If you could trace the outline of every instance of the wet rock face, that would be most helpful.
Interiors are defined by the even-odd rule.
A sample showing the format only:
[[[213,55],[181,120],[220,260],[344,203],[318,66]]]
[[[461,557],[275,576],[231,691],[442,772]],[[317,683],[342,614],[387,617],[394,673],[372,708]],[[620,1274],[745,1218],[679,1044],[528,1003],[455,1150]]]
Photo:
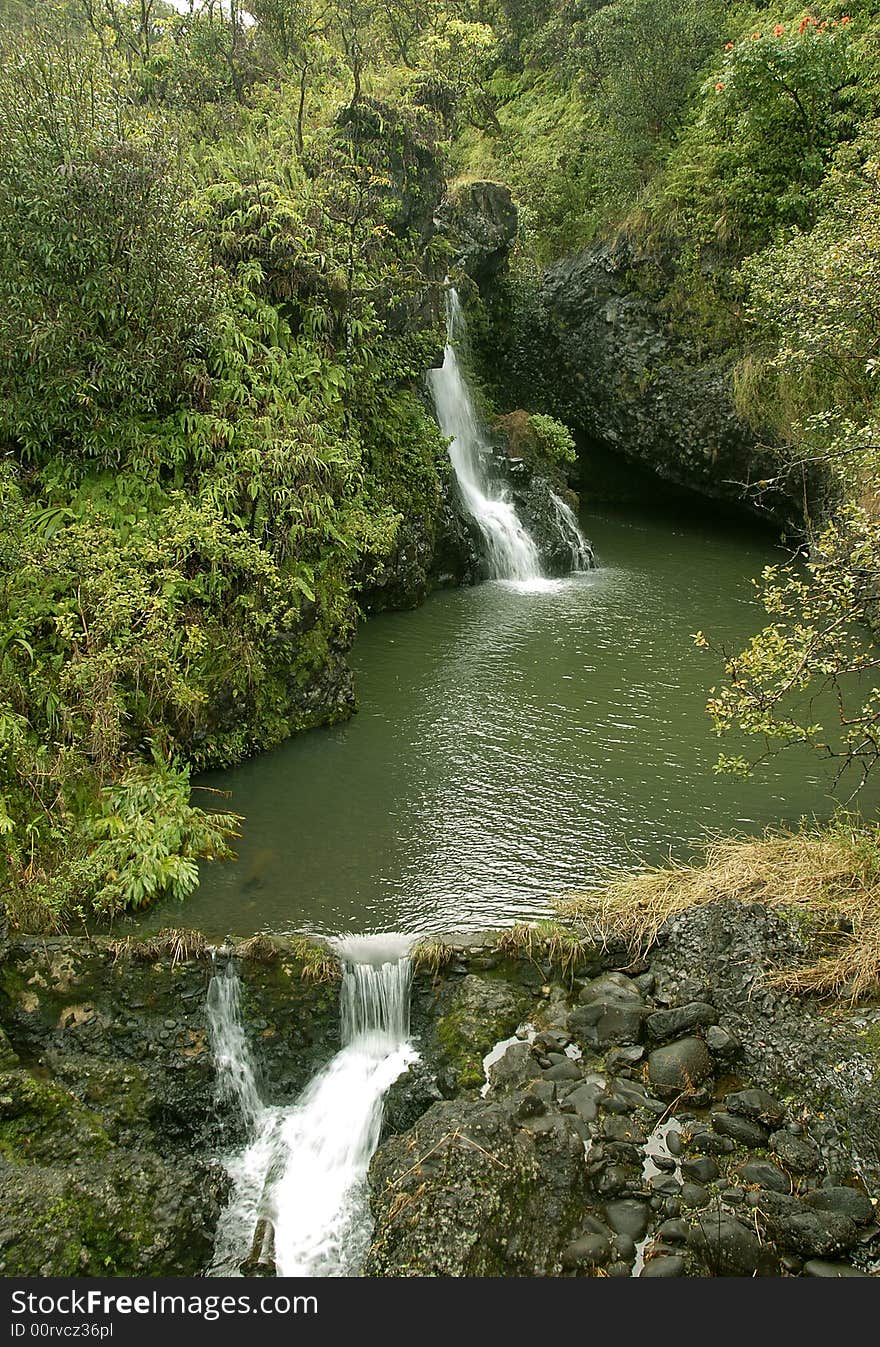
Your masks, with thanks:
[[[0,1239],[0,1276],[199,1276],[210,1257],[222,1191],[219,1172],[193,1159],[180,1159],[172,1166],[153,1152],[95,1154],[85,1150],[75,1166],[3,1164],[0,1173],[4,1226]]]
[[[526,389],[532,409],[550,412],[583,436],[647,467],[663,479],[703,495],[749,508],[743,485],[777,476],[769,456],[760,450],[755,434],[734,410],[729,356],[704,353],[672,329],[659,292],[654,293],[642,274],[656,266],[656,259],[636,258],[625,241],[615,245],[598,244],[550,267],[533,290],[521,295],[501,282],[483,288],[490,315],[493,348],[482,353],[487,375],[495,383],[502,401],[520,401]],[[796,526],[801,517],[797,502],[776,492],[762,495],[761,512],[778,521]]]
[[[428,1059],[436,1069],[444,1094],[482,1085],[484,1080],[483,1059],[497,1042],[512,1034],[527,1011],[530,998],[523,988],[508,980],[482,973],[468,972],[463,977],[450,979],[437,997],[430,1020],[423,1026],[422,1037]]]
[[[489,1066],[487,1086],[477,1094],[478,1072],[456,1085],[456,1098],[427,1105],[405,1133],[388,1137],[375,1155],[369,1179],[376,1234],[366,1267],[368,1275],[706,1276],[857,1275],[880,1256],[880,1233],[864,1154],[872,1126],[850,1135],[850,1116],[835,1089],[838,1077],[856,1068],[858,1050],[818,1017],[809,1024],[810,1044],[819,1042],[808,1083],[792,1094],[792,1081],[755,1068],[792,1016],[805,1012],[777,997],[745,1007],[741,979],[791,954],[796,936],[777,916],[739,905],[718,905],[720,910],[700,909],[671,924],[644,973],[635,978],[613,971],[556,982],[550,966],[539,969],[544,985],[518,982],[516,967],[503,963],[475,976],[464,960],[450,976],[458,991],[440,990],[448,1008],[463,1007],[474,1033],[469,1060],[488,1048],[487,1025],[503,1022],[506,1037],[515,1008],[524,1020],[506,1051]],[[427,1034],[422,1069],[436,1065]],[[874,1115],[878,1110],[876,1087],[867,1091]],[[713,933],[727,932],[719,947]]]
[[[412,997],[412,1031],[421,1060],[387,1095],[383,1138],[369,1173],[376,1236],[365,1267],[369,1275],[706,1276],[858,1276],[880,1260],[875,1144],[880,1108],[876,1074],[840,1014],[828,1018],[761,985],[758,976],[796,953],[799,936],[780,916],[752,906],[718,903],[670,921],[648,963],[622,972],[607,949],[587,950],[567,972],[488,938],[455,945],[448,959],[416,972]],[[217,1099],[204,1008],[211,962],[202,955],[178,964],[157,952],[147,962],[115,961],[107,942],[18,940],[0,964],[0,1021],[8,1038],[0,1071],[0,1271],[6,1275],[187,1275],[208,1262],[223,1184],[214,1158],[242,1140],[237,1114]],[[268,1103],[289,1103],[339,1047],[338,982],[311,983],[290,942],[263,942],[273,949],[241,959],[244,1025]],[[508,1048],[483,1067],[487,1053],[509,1038]]]
[[[576,1118],[523,1112],[525,1097],[515,1094],[501,1101],[471,1103],[453,1100],[433,1105],[409,1133],[389,1140],[377,1154],[371,1172],[371,1186],[378,1200],[374,1241],[364,1270],[367,1275],[423,1275],[454,1276],[551,1275],[561,1269],[562,1253],[578,1223],[587,1192],[583,1142]],[[611,1246],[599,1240],[599,1249],[580,1252],[576,1262],[608,1261]],[[394,1192],[393,1199],[382,1202],[381,1194]],[[431,1192],[430,1204],[424,1201],[426,1185]]]
[[[197,1275],[209,1261],[226,1179],[214,1158],[239,1139],[241,1124],[235,1111],[218,1103],[204,1009],[211,962],[202,956],[174,964],[171,955],[145,962],[117,961],[108,942],[60,939],[14,940],[0,964],[0,1164],[0,1275]],[[262,1069],[262,1085],[268,1100],[294,1097],[337,1046],[339,1015],[337,985],[314,987],[302,982],[296,962],[279,960],[246,980],[246,1023]]]
[[[854,1155],[869,1185],[880,1189],[880,1109],[877,1105],[877,1060],[864,1035],[850,1026],[846,1016],[825,1017],[808,999],[795,1000],[768,984],[767,973],[804,955],[801,933],[780,914],[756,904],[718,903],[695,909],[666,924],[662,942],[651,958],[659,997],[676,1003],[710,987],[720,1026],[738,1045],[733,1056],[723,1047],[713,1047],[713,1030],[705,1030],[707,1046],[729,1071],[733,1067],[742,1080],[784,1099],[793,1095],[804,1102],[811,1120],[808,1134],[779,1127],[758,1090],[739,1091],[727,1109],[770,1129],[769,1148],[788,1171],[798,1175],[815,1174],[823,1163],[832,1181],[851,1172]],[[819,1099],[825,1100],[825,1119],[819,1118]]]
[[[509,252],[516,239],[518,224],[518,213],[508,186],[492,181],[478,181],[465,184],[454,190],[439,207],[435,219],[438,232],[448,238],[453,249],[455,268],[464,272],[479,284],[488,281],[506,267]]]

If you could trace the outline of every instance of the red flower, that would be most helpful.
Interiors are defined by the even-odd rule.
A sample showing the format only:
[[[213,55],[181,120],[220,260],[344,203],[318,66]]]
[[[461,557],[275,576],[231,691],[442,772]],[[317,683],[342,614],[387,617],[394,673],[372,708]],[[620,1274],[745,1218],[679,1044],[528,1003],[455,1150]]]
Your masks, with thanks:
[[[840,21],[842,25],[848,25],[851,21],[851,17],[847,15],[842,17]]]
[[[727,51],[734,49],[734,42],[726,42],[724,49]]]
[[[773,29],[774,36],[778,37],[784,34],[785,30],[784,25],[778,24]]]
[[[720,92],[724,90],[725,86],[724,82],[718,82],[715,86],[716,92]]]

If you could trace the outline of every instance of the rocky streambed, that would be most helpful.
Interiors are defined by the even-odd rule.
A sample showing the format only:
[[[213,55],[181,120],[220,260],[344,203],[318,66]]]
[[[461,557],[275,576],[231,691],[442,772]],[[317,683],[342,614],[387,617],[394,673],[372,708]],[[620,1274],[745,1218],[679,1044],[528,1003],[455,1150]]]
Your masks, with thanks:
[[[572,948],[548,939],[484,935],[433,942],[416,953],[412,998],[413,1034],[422,1059],[387,1096],[383,1137],[369,1170],[374,1239],[363,1269],[367,1275],[519,1276],[870,1275],[880,1257],[876,1197],[880,1189],[880,1010],[796,1003],[770,986],[767,975],[802,954],[797,926],[761,907],[719,901],[668,922],[647,958],[636,964],[614,947]],[[0,965],[0,1185],[3,1197],[0,1262],[2,1275],[193,1275],[207,1268],[226,1181],[218,1157],[242,1140],[239,1112],[218,1093],[205,1016],[206,987],[217,959],[237,958],[243,987],[243,1022],[266,1102],[289,1102],[338,1047],[338,987],[332,965],[304,941],[259,938],[212,955],[197,937],[119,944],[107,940],[18,938],[4,943]]]

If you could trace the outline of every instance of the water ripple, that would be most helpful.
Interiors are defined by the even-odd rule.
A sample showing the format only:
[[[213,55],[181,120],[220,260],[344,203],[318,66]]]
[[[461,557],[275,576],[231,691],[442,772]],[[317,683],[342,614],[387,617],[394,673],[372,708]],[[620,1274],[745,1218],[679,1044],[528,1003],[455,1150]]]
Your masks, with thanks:
[[[231,792],[230,805],[247,817],[237,864],[205,866],[201,888],[183,911],[156,910],[144,924],[189,923],[219,934],[271,929],[427,931],[493,925],[544,913],[555,895],[595,882],[608,867],[659,860],[710,830],[749,827],[828,810],[828,780],[821,765],[798,753],[778,759],[764,776],[747,783],[713,773],[718,748],[703,707],[718,667],[688,637],[700,627],[733,646],[756,628],[760,614],[749,600],[750,578],[775,556],[764,539],[685,523],[675,533],[644,517],[606,516],[586,520],[586,529],[608,564],[596,572],[541,586],[500,582],[435,596],[419,610],[371,619],[353,651],[362,709],[350,724],[301,736],[276,751],[204,782]]]

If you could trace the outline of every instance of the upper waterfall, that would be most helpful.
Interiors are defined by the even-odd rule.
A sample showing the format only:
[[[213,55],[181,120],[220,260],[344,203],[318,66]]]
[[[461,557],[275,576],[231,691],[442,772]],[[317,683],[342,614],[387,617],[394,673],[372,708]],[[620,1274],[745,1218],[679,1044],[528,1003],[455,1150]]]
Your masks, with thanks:
[[[441,431],[450,439],[449,453],[465,506],[476,522],[484,538],[491,578],[527,581],[541,579],[542,573],[537,546],[519,518],[504,483],[488,479],[487,464],[490,450],[457,358],[454,342],[464,331],[464,317],[457,291],[450,286],[447,290],[447,337],[442,368],[429,370],[428,378]]]

